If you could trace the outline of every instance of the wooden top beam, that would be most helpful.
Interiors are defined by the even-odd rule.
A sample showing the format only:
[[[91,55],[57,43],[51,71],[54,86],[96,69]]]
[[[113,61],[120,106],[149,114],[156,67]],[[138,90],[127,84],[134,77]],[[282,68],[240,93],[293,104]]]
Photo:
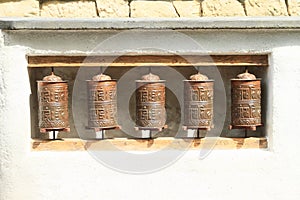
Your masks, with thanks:
[[[223,67],[231,66],[229,67],[236,66],[241,67],[245,66],[254,67],[266,67],[269,65],[268,60],[268,55],[186,55],[182,56],[176,55],[133,55],[111,56],[82,56],[61,56],[63,55],[52,56],[40,55],[32,56],[28,55],[28,67],[97,67],[101,66],[108,67],[126,67],[149,66],[164,66],[177,67],[200,66],[216,66]]]

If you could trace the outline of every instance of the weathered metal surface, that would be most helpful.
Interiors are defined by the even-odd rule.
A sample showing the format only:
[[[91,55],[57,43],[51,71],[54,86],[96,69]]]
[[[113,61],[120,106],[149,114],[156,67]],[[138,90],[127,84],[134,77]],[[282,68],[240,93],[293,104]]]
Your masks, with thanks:
[[[257,126],[262,126],[261,119],[261,80],[255,78],[255,76],[250,79],[231,79],[231,99],[232,97],[231,104],[231,128],[243,128],[255,130]]]
[[[117,84],[115,80],[102,80],[104,79],[98,81],[96,80],[87,81],[88,93],[88,124],[89,128],[99,128],[103,129],[114,128],[118,126],[117,123]]]
[[[149,128],[155,128],[160,129],[164,127],[166,122],[165,99],[165,85],[164,80],[159,80],[159,77],[152,74],[143,77],[142,80],[137,80],[136,83],[137,88],[136,95],[136,124],[138,127]]]
[[[203,129],[210,130],[213,126],[213,100],[214,96],[213,91],[214,84],[213,80],[200,81],[196,80],[185,80],[184,83],[184,126],[189,129]]]
[[[56,130],[63,130],[69,128],[68,113],[68,85],[66,81],[62,81],[60,77],[56,76],[52,73],[52,75],[46,77],[41,81],[37,81],[38,87],[38,92],[37,90],[38,95],[39,111],[39,127],[41,130],[41,132]]]

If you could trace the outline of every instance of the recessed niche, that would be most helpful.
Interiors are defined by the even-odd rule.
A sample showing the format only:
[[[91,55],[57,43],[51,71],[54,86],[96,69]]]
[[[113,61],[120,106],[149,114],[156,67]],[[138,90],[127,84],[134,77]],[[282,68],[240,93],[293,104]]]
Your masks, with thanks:
[[[244,72],[246,68],[257,77],[262,79],[261,85],[262,89],[262,123],[266,124],[266,115],[267,109],[272,105],[268,105],[268,55],[221,55],[211,56],[213,63],[211,63],[197,55],[191,55],[191,60],[195,63],[191,63],[177,56],[163,56],[143,57],[140,55],[131,55],[130,59],[125,56],[121,56],[109,67],[103,71],[117,81],[134,68],[139,68],[138,74],[133,74],[127,83],[122,82],[122,85],[127,84],[135,84],[135,82],[141,74],[146,73],[148,68],[152,67],[154,74],[155,72],[164,78],[164,74],[159,74],[162,68],[166,73],[170,68],[182,77],[177,79],[178,89],[183,89],[183,80],[188,79],[190,75],[197,73],[198,69],[212,79],[219,79],[220,85],[216,84],[214,89],[215,93],[215,98],[223,98],[223,97],[217,93],[223,90],[225,103],[221,105],[214,103],[214,120],[224,116],[225,121],[221,131],[200,131],[200,137],[231,137],[235,138],[252,137],[263,137],[267,135],[265,126],[258,127],[256,131],[246,131],[242,129],[229,130],[231,110],[230,112],[231,100],[230,79],[235,78],[237,74]],[[72,101],[73,103],[74,82],[78,80],[77,74],[84,68],[88,68],[83,76],[80,78],[83,86],[80,92],[82,99],[86,98],[87,94],[85,80],[91,79],[99,70],[99,66],[104,66],[108,63],[106,59],[98,55],[88,63],[82,64],[85,56],[28,56],[28,70],[31,88],[30,104],[31,114],[31,137],[37,139],[48,139],[48,134],[40,133],[38,125],[38,112],[37,85],[36,81],[41,79],[51,73],[51,67],[54,67],[54,73],[68,81],[69,89],[69,111],[70,133],[60,132],[58,138],[72,138],[91,139],[95,138],[95,134],[93,130],[83,129],[77,130],[74,124],[74,115],[79,116],[80,126],[84,127],[88,124],[87,111],[87,103],[83,100],[80,107],[73,111]],[[172,91],[168,86],[168,82],[166,82],[166,96],[167,128],[160,132],[155,132],[152,137],[176,137],[185,134],[181,122],[183,115],[182,111],[183,91],[181,96],[176,96],[176,92]],[[118,91],[118,114],[119,121],[124,129],[106,131],[106,138],[136,138],[136,133],[133,124],[126,124],[126,120],[135,121],[135,92],[130,92],[128,103],[125,107],[119,105],[124,100],[123,91]],[[125,113],[124,109],[128,110]]]

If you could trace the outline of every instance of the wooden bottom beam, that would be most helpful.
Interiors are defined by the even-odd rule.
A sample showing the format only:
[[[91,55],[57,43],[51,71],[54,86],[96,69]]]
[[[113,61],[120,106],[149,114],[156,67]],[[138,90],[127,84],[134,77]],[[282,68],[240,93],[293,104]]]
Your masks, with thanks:
[[[166,138],[146,139],[136,139],[120,138],[100,140],[89,140],[73,139],[51,140],[41,140],[33,139],[31,146],[33,151],[83,151],[88,150],[111,151],[117,150],[132,151],[156,151],[162,149],[188,150],[207,149],[211,148],[220,150],[231,149],[264,149],[268,148],[268,143],[266,138],[257,138],[253,137],[247,138],[233,138],[211,137],[201,138],[193,139],[195,138],[187,139],[176,138],[164,137]]]

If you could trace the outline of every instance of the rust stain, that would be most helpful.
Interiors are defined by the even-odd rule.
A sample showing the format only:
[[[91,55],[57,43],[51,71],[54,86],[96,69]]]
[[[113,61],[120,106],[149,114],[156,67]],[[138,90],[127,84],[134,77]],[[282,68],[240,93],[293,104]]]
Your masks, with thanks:
[[[264,138],[260,140],[259,143],[259,148],[268,148],[268,143],[266,138]]]
[[[154,145],[154,140],[153,139],[149,139],[147,143],[147,146],[148,148],[152,147],[153,143]]]
[[[201,139],[194,139],[193,142],[193,147],[197,147],[201,145]]]
[[[233,141],[236,142],[236,149],[241,149],[244,145],[244,139],[237,138],[233,138]]]
[[[40,143],[41,142],[33,142],[32,145],[32,149],[37,149],[39,147]]]

